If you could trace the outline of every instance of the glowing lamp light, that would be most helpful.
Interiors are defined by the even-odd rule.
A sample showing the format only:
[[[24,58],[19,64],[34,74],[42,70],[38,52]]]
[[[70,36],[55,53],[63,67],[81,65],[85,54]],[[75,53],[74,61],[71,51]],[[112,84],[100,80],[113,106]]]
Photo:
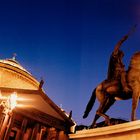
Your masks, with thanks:
[[[9,102],[9,106],[12,111],[16,106],[17,104],[17,95],[18,94],[14,93],[10,95]]]

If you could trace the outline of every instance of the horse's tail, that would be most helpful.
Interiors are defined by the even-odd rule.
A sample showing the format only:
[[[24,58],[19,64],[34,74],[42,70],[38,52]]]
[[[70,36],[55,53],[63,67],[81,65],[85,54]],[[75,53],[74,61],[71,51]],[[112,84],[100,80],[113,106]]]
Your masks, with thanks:
[[[84,113],[83,118],[87,118],[87,117],[93,106],[96,98],[96,93],[95,95],[96,89],[97,88],[95,88],[92,93],[92,95],[86,107],[86,109]]]

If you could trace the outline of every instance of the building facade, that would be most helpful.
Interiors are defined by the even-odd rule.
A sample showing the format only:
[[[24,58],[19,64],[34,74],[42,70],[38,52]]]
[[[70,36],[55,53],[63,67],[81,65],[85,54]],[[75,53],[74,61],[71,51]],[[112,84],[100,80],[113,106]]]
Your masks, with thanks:
[[[70,129],[74,124],[73,120],[59,107],[50,99],[42,88],[43,81],[39,82],[25,69],[13,58],[11,59],[0,60],[0,140],[68,140],[68,135],[67,135],[70,131]]]

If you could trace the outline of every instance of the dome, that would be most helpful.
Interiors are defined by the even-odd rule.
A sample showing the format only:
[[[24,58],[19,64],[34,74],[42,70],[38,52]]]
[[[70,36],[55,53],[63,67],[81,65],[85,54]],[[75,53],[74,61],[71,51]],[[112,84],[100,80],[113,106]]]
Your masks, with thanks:
[[[29,73],[29,72],[20,65],[19,62],[18,62],[14,59],[7,59],[3,60],[0,60],[0,63],[2,63],[13,66],[26,72]]]
[[[14,59],[16,58],[11,58],[13,59],[6,59],[0,60],[0,87],[12,88],[29,89],[34,89],[34,90],[38,89],[39,83],[25,68],[21,66],[19,62]]]

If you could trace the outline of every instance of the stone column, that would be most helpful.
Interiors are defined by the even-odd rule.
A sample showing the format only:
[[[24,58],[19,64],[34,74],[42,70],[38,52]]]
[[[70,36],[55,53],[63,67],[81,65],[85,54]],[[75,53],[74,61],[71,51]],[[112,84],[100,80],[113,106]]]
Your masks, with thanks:
[[[58,133],[55,128],[54,129],[53,127],[49,129],[48,133],[47,140],[52,140],[53,139],[58,140]]]
[[[15,117],[15,115],[16,114],[12,113],[8,115],[10,115],[10,120],[8,122],[6,131],[4,136],[4,140],[9,140],[9,135],[11,131],[14,121]]]
[[[25,117],[22,122],[21,131],[21,139],[23,139],[27,125],[28,121]]]
[[[6,114],[2,111],[4,111],[4,106],[2,105],[0,105],[0,130],[1,132],[2,125],[4,121]]]
[[[27,128],[26,133],[24,133],[23,140],[30,140],[31,136],[32,130],[31,128]]]
[[[36,123],[38,124],[34,124],[36,125],[34,126],[31,138],[31,140],[35,140],[38,132],[39,130],[39,123]]]
[[[15,140],[20,140],[21,138],[21,132],[18,128]]]
[[[6,130],[8,124],[9,116],[10,115],[6,114],[5,117],[4,121],[2,125],[2,127],[0,133],[0,140],[3,140]]]
[[[47,130],[48,128],[44,126],[41,126],[40,133],[39,131],[39,136],[37,140],[39,140],[43,139],[47,140],[48,131]]]

